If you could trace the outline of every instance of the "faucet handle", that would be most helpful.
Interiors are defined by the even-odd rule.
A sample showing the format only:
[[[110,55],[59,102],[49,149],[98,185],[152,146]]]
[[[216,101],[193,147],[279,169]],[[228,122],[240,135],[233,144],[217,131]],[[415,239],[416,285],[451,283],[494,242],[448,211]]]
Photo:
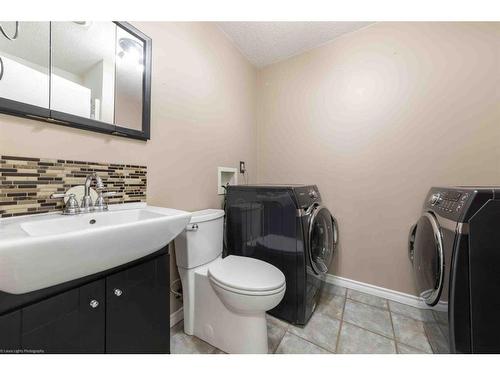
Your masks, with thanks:
[[[117,194],[117,192],[104,192],[101,190],[99,190],[98,197],[95,202],[94,205],[94,210],[100,211],[104,211],[108,209],[108,206],[104,198],[107,197],[113,196]]]
[[[69,194],[69,198],[67,202],[66,203],[63,213],[68,214],[75,214],[79,213],[79,207],[77,199],[75,194]]]
[[[63,193],[54,193],[50,195],[50,198],[55,199],[68,197],[68,200],[67,200],[63,210],[63,214],[68,215],[78,214],[80,211],[77,199],[76,200],[76,195],[72,193],[71,194]]]

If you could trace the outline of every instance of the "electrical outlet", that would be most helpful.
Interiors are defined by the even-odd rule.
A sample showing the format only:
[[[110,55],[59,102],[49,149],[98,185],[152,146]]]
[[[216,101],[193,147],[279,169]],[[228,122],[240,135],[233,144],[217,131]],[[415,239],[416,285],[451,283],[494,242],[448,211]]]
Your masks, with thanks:
[[[245,163],[244,161],[240,161],[240,173],[243,174],[246,172],[246,168]]]

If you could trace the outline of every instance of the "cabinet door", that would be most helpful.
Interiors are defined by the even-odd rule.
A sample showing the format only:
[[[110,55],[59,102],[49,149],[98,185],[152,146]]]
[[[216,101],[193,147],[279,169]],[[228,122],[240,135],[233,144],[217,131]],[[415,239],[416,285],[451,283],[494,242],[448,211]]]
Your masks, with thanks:
[[[169,293],[168,289],[169,279],[169,258],[167,254],[155,259],[110,276],[106,280],[106,351],[110,353],[169,353]]]
[[[0,354],[11,353],[21,349],[21,314],[20,310],[11,313],[0,316]]]
[[[94,282],[60,294],[27,307],[22,310],[22,347],[24,351],[50,353],[104,353],[105,311],[104,304],[105,280],[99,280]]]

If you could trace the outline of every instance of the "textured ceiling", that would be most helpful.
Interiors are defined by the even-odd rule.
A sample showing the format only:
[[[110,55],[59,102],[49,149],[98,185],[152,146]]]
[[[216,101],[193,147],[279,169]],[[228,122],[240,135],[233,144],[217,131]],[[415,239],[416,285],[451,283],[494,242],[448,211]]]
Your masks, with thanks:
[[[362,28],[372,22],[219,22],[218,25],[248,59],[253,64],[258,67],[262,67],[296,55],[332,40],[344,34]]]

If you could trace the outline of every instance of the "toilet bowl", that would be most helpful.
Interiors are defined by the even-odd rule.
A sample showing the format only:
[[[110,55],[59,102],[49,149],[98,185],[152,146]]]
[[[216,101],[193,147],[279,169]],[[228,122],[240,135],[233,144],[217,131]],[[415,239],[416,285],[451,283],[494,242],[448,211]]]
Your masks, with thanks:
[[[184,329],[187,334],[194,335],[228,353],[268,353],[267,328],[265,312],[277,306],[283,298],[286,287],[285,278],[282,272],[271,264],[256,259],[237,256],[222,257],[223,216],[225,211],[212,209],[194,212],[186,230],[175,240],[176,260],[183,288],[184,310]]]
[[[208,269],[208,276],[212,286],[224,305],[229,309],[239,313],[246,314],[257,313],[263,311],[267,311],[275,307],[282,300],[286,286],[284,277],[281,272],[276,272],[276,268],[268,263],[256,259],[236,256],[229,256],[212,265]]]

